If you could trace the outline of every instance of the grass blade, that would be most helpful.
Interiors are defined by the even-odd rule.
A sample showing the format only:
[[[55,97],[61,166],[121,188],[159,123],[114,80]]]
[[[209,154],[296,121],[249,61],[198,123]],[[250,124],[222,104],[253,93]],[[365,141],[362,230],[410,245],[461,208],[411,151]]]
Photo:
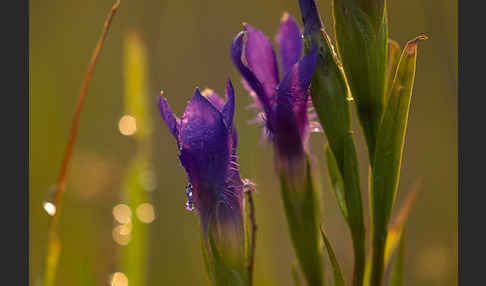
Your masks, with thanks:
[[[50,286],[54,285],[58,262],[61,250],[61,243],[58,234],[58,227],[66,184],[67,176],[77,137],[81,113],[93,72],[98,58],[101,52],[105,40],[108,34],[111,24],[120,4],[120,0],[117,0],[112,7],[105,20],[102,33],[97,43],[94,51],[90,59],[87,72],[83,81],[79,97],[75,109],[68,141],[60,170],[53,203],[54,211],[48,225],[48,233],[46,254],[43,272],[43,286]]]
[[[415,73],[417,50],[417,41],[427,39],[423,35],[408,42],[402,53],[384,116],[377,142],[375,157],[373,161],[371,182],[370,187],[372,219],[373,224],[372,245],[372,267],[370,279],[371,285],[381,285],[383,277],[385,246],[387,235],[388,225],[392,211],[397,191],[406,129]]]
[[[333,268],[334,286],[344,286],[345,284],[341,269],[329,240],[328,239],[325,233],[322,224],[320,228],[320,229],[322,237],[328,253],[332,268]]]
[[[336,160],[328,144],[325,146],[326,158],[329,175],[331,182],[332,188],[341,211],[346,220],[348,220],[348,213],[345,200],[343,179],[338,167]]]
[[[294,262],[291,267],[291,270],[292,278],[294,282],[294,286],[301,286],[302,284],[299,275],[298,268],[298,264]]]
[[[144,44],[136,33],[130,32],[124,37],[124,65],[125,93],[124,100],[126,116],[132,116],[135,123],[133,136],[136,141],[137,152],[128,167],[123,183],[122,200],[132,211],[133,215],[128,224],[130,239],[128,243],[122,246],[121,253],[121,269],[128,278],[130,285],[141,286],[146,284],[146,272],[148,260],[149,226],[155,217],[154,209],[151,203],[151,196],[150,192],[154,186],[150,181],[152,172],[151,167],[151,129],[152,129],[148,107],[147,56]]]
[[[397,255],[394,262],[393,268],[391,274],[390,286],[403,286],[404,274],[405,247],[404,236],[402,232],[402,234],[399,241],[400,241]]]
[[[385,105],[391,91],[392,86],[394,77],[395,76],[399,61],[400,57],[400,48],[399,44],[395,41],[390,39],[388,39],[388,61],[386,78],[385,95]]]

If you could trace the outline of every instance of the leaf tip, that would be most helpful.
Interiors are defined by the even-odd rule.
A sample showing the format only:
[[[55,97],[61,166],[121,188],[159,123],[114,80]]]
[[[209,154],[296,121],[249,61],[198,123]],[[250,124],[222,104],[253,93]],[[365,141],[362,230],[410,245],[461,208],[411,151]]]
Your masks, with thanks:
[[[428,38],[428,36],[424,35],[420,35],[407,42],[406,48],[406,52],[409,54],[415,54],[417,49],[417,43],[420,41],[427,40]]]

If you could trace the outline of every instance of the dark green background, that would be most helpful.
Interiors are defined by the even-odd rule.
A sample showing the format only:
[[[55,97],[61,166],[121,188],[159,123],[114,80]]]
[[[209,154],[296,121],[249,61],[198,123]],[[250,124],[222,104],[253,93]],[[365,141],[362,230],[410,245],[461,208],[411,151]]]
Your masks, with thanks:
[[[150,260],[147,266],[150,285],[207,285],[200,250],[196,215],[184,210],[186,176],[178,161],[175,142],[158,115],[155,103],[160,89],[164,90],[173,108],[179,115],[196,87],[210,87],[223,94],[226,76],[231,76],[237,93],[236,122],[240,137],[239,154],[242,176],[250,178],[257,183],[259,192],[256,196],[257,218],[259,226],[256,263],[256,285],[291,285],[290,266],[294,259],[283,214],[278,182],[273,170],[273,158],[270,146],[258,144],[260,130],[246,123],[254,114],[244,109],[250,102],[229,57],[229,46],[234,35],[241,30],[241,22],[247,22],[262,30],[273,39],[283,12],[288,11],[301,22],[297,0],[239,1],[127,1],[122,1],[94,74],[82,116],[78,140],[71,168],[61,223],[61,238],[63,246],[56,285],[84,285],[82,280],[92,273],[97,285],[105,285],[110,273],[117,271],[119,247],[113,242],[111,232],[113,224],[112,207],[118,203],[123,173],[136,148],[133,139],[119,134],[117,126],[123,111],[122,45],[124,32],[135,29],[148,45],[151,109],[154,125],[154,163],[158,184],[153,196],[158,218],[151,224]],[[457,285],[457,2],[450,0],[388,1],[390,29],[390,36],[401,44],[423,32],[431,38],[420,44],[414,92],[410,113],[400,185],[399,202],[417,179],[423,177],[423,191],[419,197],[408,222],[406,233],[406,285]],[[30,168],[30,276],[32,286],[38,278],[45,252],[47,217],[41,206],[49,187],[55,183],[63,154],[74,108],[87,65],[112,1],[106,0],[67,1],[57,0],[43,1],[31,0],[30,5]],[[324,222],[348,281],[352,270],[352,256],[348,231],[331,193],[327,176],[320,175],[319,192],[323,194]],[[311,148],[316,160],[316,173],[327,174],[323,158],[324,135],[312,135]],[[355,119],[363,190],[367,185],[367,157],[362,134]],[[317,1],[327,30],[331,33],[330,0]]]

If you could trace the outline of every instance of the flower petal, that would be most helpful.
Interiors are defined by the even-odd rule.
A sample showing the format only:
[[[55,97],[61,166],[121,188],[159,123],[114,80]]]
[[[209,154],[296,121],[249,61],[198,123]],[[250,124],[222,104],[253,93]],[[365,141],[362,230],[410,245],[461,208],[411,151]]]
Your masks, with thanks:
[[[245,35],[245,31],[241,31],[243,32],[238,33],[233,40],[231,47],[231,57],[235,65],[243,77],[246,82],[256,94],[262,106],[262,107],[268,118],[272,117],[270,101],[262,84],[255,75],[242,61],[243,43],[243,39]]]
[[[271,102],[275,95],[277,86],[279,81],[278,68],[274,51],[270,40],[259,30],[248,24],[244,24],[244,26],[247,31],[247,38],[245,46],[245,56],[249,67],[262,84],[265,91]]]
[[[306,132],[308,125],[307,111],[309,95],[308,90],[312,77],[316,63],[317,57],[317,49],[315,48],[295,64],[292,68],[285,76],[278,88],[277,100],[276,119],[277,124],[276,128],[277,144],[280,152],[285,154],[289,158],[297,155],[302,151],[302,147],[305,146]]]
[[[188,103],[184,113],[181,119],[180,140],[179,145],[181,162],[188,174],[191,182],[198,191],[195,195],[195,201],[197,209],[202,208],[209,207],[216,197],[219,190],[224,183],[229,160],[229,156],[228,131],[220,112],[196,89],[193,97]]]
[[[304,27],[304,34],[320,33],[321,31],[322,23],[319,15],[317,9],[316,4],[314,0],[299,0],[299,4],[302,16]]]
[[[175,116],[173,112],[172,112],[168,103],[162,92],[158,98],[158,105],[159,111],[162,117],[169,129],[173,136],[178,140],[180,127],[180,119]]]
[[[280,27],[279,31],[277,35],[276,40],[279,46],[279,57],[281,65],[282,70],[282,74],[285,75],[297,61],[301,58],[303,45],[302,40],[301,32],[299,27],[294,18],[285,12],[281,20]]]
[[[224,104],[225,103],[223,99],[213,90],[209,88],[204,88],[206,89],[202,90],[201,94],[209,100],[217,110],[221,111]]]
[[[232,128],[233,122],[233,118],[235,109],[235,105],[234,90],[231,82],[229,78],[228,78],[227,82],[226,93],[226,98],[227,98],[226,102],[222,108],[221,112],[224,120],[227,125],[228,128]]]

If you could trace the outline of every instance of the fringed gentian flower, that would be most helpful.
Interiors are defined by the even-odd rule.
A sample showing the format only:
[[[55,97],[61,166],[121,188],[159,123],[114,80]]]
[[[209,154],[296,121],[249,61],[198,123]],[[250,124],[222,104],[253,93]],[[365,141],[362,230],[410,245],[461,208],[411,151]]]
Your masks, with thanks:
[[[186,191],[187,198],[186,209],[190,210],[195,209],[199,217],[203,247],[204,258],[210,281],[214,285],[246,285],[247,278],[245,264],[245,238],[243,212],[243,182],[240,177],[236,157],[237,136],[233,126],[234,104],[234,92],[230,81],[228,79],[226,93],[226,103],[214,92],[207,90],[203,96],[197,88],[180,119],[173,114],[165,98],[161,95],[158,100],[159,110],[172,135],[176,138],[179,151],[179,158],[188,175],[189,184]]]
[[[317,122],[310,122],[308,114],[311,107],[308,90],[315,66],[317,53],[315,49],[301,59],[303,47],[302,38],[299,27],[292,17],[285,13],[282,19],[279,32],[276,38],[279,48],[280,67],[282,79],[280,77],[276,57],[270,40],[260,31],[245,23],[244,30],[234,38],[231,49],[231,57],[237,68],[242,75],[244,85],[255,100],[253,107],[260,109],[257,118],[254,122],[263,121],[265,133],[274,144],[276,150],[277,167],[283,171],[293,173],[303,170],[304,156],[307,146],[307,140],[309,132],[321,129]],[[243,50],[246,63],[242,59]],[[246,42],[243,41],[246,34]]]
[[[244,85],[256,101],[254,106],[260,109],[261,120],[265,123],[265,129],[274,147],[276,168],[279,174],[282,188],[282,195],[291,237],[300,265],[309,285],[323,285],[323,270],[320,241],[320,236],[318,228],[319,208],[313,186],[307,148],[308,135],[311,129],[320,129],[316,123],[310,124],[309,111],[309,87],[315,67],[317,58],[317,49],[315,48],[302,58],[303,42],[300,30],[294,19],[285,13],[282,19],[276,40],[279,47],[280,75],[275,55],[271,42],[262,32],[247,24],[244,24],[244,31],[240,32],[233,40],[231,48],[231,56],[233,61],[243,78]],[[246,62],[243,61],[243,51]]]

